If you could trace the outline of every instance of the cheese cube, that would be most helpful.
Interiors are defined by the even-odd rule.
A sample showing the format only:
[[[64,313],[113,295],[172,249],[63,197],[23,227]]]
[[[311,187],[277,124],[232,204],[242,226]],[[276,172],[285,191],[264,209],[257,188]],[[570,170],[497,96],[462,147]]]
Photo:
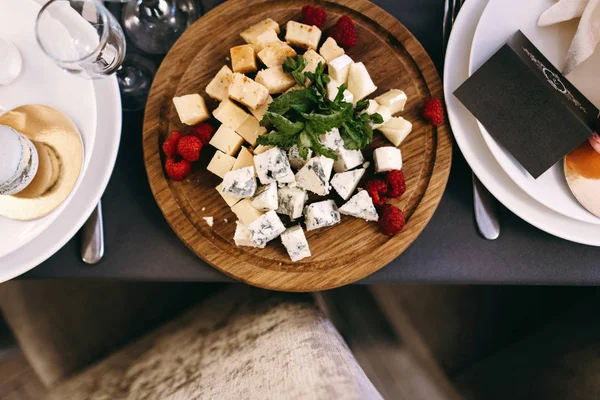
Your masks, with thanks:
[[[228,89],[231,83],[233,73],[227,66],[223,66],[207,86],[205,92],[212,98],[221,101],[228,97]]]
[[[331,180],[331,185],[336,191],[344,200],[348,200],[357,187],[359,182],[365,174],[365,168],[361,168],[356,170],[338,173],[337,172]]]
[[[349,75],[350,66],[354,64],[353,60],[349,56],[345,54],[329,62],[328,71],[329,76],[330,75],[331,79],[336,81],[340,83],[347,83]]]
[[[364,162],[364,158],[360,150],[349,150],[342,147],[336,151],[336,155],[339,157],[335,160],[333,168],[335,172],[344,172],[348,170],[352,169],[360,165]]]
[[[257,246],[262,246],[276,238],[285,231],[285,227],[275,211],[269,211],[247,226],[252,235],[252,239]]]
[[[221,125],[208,143],[224,153],[231,156],[235,154],[240,148],[243,143],[243,138],[240,136],[233,130],[225,125]]]
[[[382,117],[383,121],[381,124],[377,124],[373,123],[372,126],[375,130],[376,129],[383,125],[387,122],[392,118],[392,114],[390,110],[385,106],[379,105],[376,111],[377,115],[378,114]]]
[[[302,229],[300,225],[296,225],[287,229],[281,235],[281,239],[282,243],[286,249],[291,260],[295,262],[305,258],[312,256],[306,238]]]
[[[251,166],[254,167],[254,162],[253,155],[246,147],[242,147],[235,161],[231,170],[235,170]]]
[[[324,134],[321,134],[319,137],[320,142],[326,147],[334,151],[343,146],[344,142],[340,135],[339,128],[333,128],[332,130]]]
[[[204,100],[199,94],[191,94],[173,98],[173,102],[181,122],[187,125],[194,125],[204,121],[210,118],[210,116]]]
[[[230,50],[230,55],[232,66],[233,71],[236,72],[245,74],[257,71],[256,54],[253,46],[248,44],[232,47]]]
[[[345,54],[344,49],[338,45],[336,41],[331,36],[325,40],[319,51],[320,55],[323,56],[326,61],[329,62]]]
[[[255,208],[251,204],[251,199],[245,198],[240,201],[236,204],[231,207],[232,211],[236,216],[244,225],[248,226],[259,218],[264,214]]]
[[[268,111],[268,106],[272,101],[273,103],[273,98],[269,95],[266,102],[260,106],[255,109],[251,108],[249,108],[249,110],[255,118],[259,121],[261,121],[264,115],[264,112]]]
[[[270,184],[259,187],[256,192],[252,200],[252,205],[259,210],[265,212],[278,209],[278,194],[277,185],[275,182],[271,182]]]
[[[326,64],[326,60],[322,57],[314,50],[310,49],[304,53],[303,57],[306,61],[306,65],[302,72],[315,72],[318,65],[320,61],[324,67]]]
[[[269,29],[256,37],[255,43],[253,43],[256,52],[258,52],[271,43],[280,42],[280,40],[277,35],[274,29]]]
[[[378,128],[395,147],[399,146],[412,130],[412,124],[408,121],[401,117],[393,117],[384,124]]]
[[[375,98],[375,99],[379,104],[387,107],[393,115],[404,110],[405,105],[407,101],[407,97],[404,91],[396,89],[392,89],[385,93]]]
[[[256,81],[264,86],[268,89],[268,93],[273,94],[282,93],[295,85],[295,81],[291,74],[284,72],[282,66],[278,66],[269,68],[259,71],[256,76]]]
[[[293,181],[293,173],[290,166],[289,161],[284,150],[275,147],[269,150],[268,150],[261,154],[255,154],[254,159],[254,163],[257,170],[257,173],[261,183],[266,184],[277,181],[290,182],[289,177],[291,176]]]
[[[213,116],[219,121],[227,127],[235,130],[241,126],[245,121],[248,115],[242,108],[230,100],[225,98],[213,112]]]
[[[402,170],[402,158],[400,149],[394,147],[388,146],[386,147],[380,147],[374,150],[373,156],[375,164],[376,173],[384,172],[394,170]]]
[[[289,216],[292,220],[301,217],[306,200],[307,194],[305,191],[299,188],[289,187],[284,187],[279,189],[278,194],[278,204],[277,213]]]
[[[322,167],[325,174],[326,181],[329,182],[332,172],[334,164],[334,159],[329,158],[324,156],[319,156],[320,161]]]
[[[314,203],[307,206],[304,211],[306,227],[308,231],[310,231],[321,228],[334,225],[341,221],[341,216],[335,203],[333,200],[326,200],[320,202]]]
[[[253,153],[255,155],[262,154],[271,149],[275,148],[274,146],[266,145],[259,145],[254,148]]]
[[[375,100],[371,99],[369,99],[368,102],[368,107],[362,112],[365,113],[366,113],[370,115],[376,113],[377,110],[380,105]]]
[[[240,36],[248,43],[254,46],[258,45],[257,39],[260,35],[267,31],[271,30],[275,31],[276,35],[280,33],[280,28],[278,23],[271,19],[268,18],[252,26],[241,33]]]
[[[275,42],[268,45],[258,52],[258,56],[262,63],[268,67],[274,67],[279,65],[283,65],[286,57],[296,57],[296,51],[287,44],[283,42]]]
[[[257,246],[252,239],[251,233],[247,226],[238,220],[236,223],[236,230],[234,236],[234,241],[237,246],[242,246],[253,247],[264,248],[266,244],[262,246]]]
[[[228,206],[232,207],[240,201],[240,199],[232,196],[227,195],[222,193],[223,183],[220,183],[216,188],[217,191],[225,201]]]
[[[257,188],[257,185],[255,177],[254,167],[247,167],[236,170],[230,171],[226,173],[222,183],[223,185],[221,191],[224,194],[239,198],[246,198],[254,196]]]
[[[251,108],[256,108],[266,102],[269,95],[269,90],[261,84],[242,74],[235,72],[233,76],[232,82],[229,88],[229,96],[233,99]]]
[[[323,165],[322,161],[324,161],[321,156],[310,159],[300,170],[296,175],[295,178],[299,186],[318,195],[323,196],[329,194],[329,175],[331,170],[329,170],[329,174],[326,173],[327,166]]]
[[[312,49],[316,50],[321,36],[321,30],[317,27],[304,24],[293,21],[289,21],[286,26],[286,32],[285,41],[291,45],[306,49]]]
[[[356,102],[361,100],[376,91],[377,87],[373,82],[365,66],[362,62],[351,64],[349,69],[348,80],[348,89],[353,95]]]
[[[327,96],[329,100],[334,101],[338,93],[339,88],[342,84],[335,80],[331,80],[327,85]],[[354,103],[354,98],[352,93],[347,89],[343,93],[343,97],[342,101],[350,103]]]
[[[349,201],[339,208],[339,212],[342,214],[351,216],[369,221],[378,221],[378,215],[371,197],[366,190],[363,190],[354,195]]]
[[[217,150],[207,167],[207,170],[224,179],[225,174],[231,170],[236,160],[235,158],[228,155],[219,150]]]
[[[288,151],[288,157],[291,167],[298,170],[302,168],[311,157],[312,155],[312,150],[309,149],[308,152],[307,158],[306,160],[301,157],[297,145],[293,145]]]

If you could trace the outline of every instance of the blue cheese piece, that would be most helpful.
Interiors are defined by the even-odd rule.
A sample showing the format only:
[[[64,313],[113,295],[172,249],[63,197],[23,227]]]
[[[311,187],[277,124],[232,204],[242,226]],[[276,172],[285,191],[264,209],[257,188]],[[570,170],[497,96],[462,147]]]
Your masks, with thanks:
[[[305,258],[312,256],[306,238],[302,229],[300,225],[296,225],[287,229],[286,231],[281,234],[281,238],[282,242],[286,249],[292,261],[295,262]]]
[[[327,158],[321,157],[315,157],[308,161],[304,167],[296,174],[296,181],[299,186],[318,195],[323,196],[329,194],[329,183],[328,183],[331,172]]]
[[[238,198],[246,198],[251,197],[255,194],[257,187],[256,180],[254,174],[254,167],[250,166],[236,170],[230,171],[225,174],[222,185],[221,193]]]
[[[370,196],[366,190],[361,190],[346,203],[339,208],[339,212],[342,214],[364,219],[368,221],[378,221],[378,214]]]
[[[290,187],[285,187],[278,190],[278,204],[277,213],[287,215],[292,219],[296,219],[302,216],[304,205],[306,201],[306,192],[302,189]]]
[[[400,149],[395,147],[387,146],[375,149],[373,156],[375,164],[376,173],[384,172],[394,170],[402,170],[402,158]]]
[[[320,156],[320,161],[324,171],[326,179],[328,182],[330,180],[334,164],[334,160],[330,158],[324,156]]]
[[[341,139],[340,133],[338,128],[335,128],[330,131],[324,134],[322,134],[318,137],[323,145],[328,148],[335,151],[339,148],[343,148],[344,143],[342,137]]]
[[[272,182],[267,185],[262,186],[258,188],[252,200],[252,206],[261,211],[268,212],[266,211],[276,210],[278,207],[278,197],[277,184],[274,182]]]
[[[265,185],[269,183],[277,181],[286,182],[292,182],[294,178],[286,152],[279,148],[275,147],[260,154],[255,154],[254,158],[254,162],[260,182]]]
[[[336,173],[331,180],[331,185],[342,198],[347,201],[356,189],[360,180],[364,176],[365,170],[364,168],[354,170],[340,173]]]
[[[301,157],[297,145],[295,145],[288,149],[288,157],[291,167],[297,170],[301,169],[312,156],[312,151],[309,148],[307,158],[306,160]]]
[[[237,246],[241,246],[254,247],[264,248],[266,244],[261,246],[257,246],[252,239],[252,236],[250,231],[246,225],[239,221],[236,221],[236,230],[234,236],[234,241]]]
[[[269,211],[253,222],[248,227],[251,234],[252,240],[258,247],[266,245],[270,241],[276,238],[284,232],[286,228],[275,211]]]
[[[304,211],[307,230],[310,231],[317,229],[334,225],[340,222],[341,216],[339,211],[334,201],[332,200],[326,200],[320,202],[314,203],[307,206]]]
[[[364,158],[360,150],[350,150],[343,148],[339,148],[336,152],[338,159],[334,161],[333,169],[337,172],[344,172],[354,168],[360,165],[364,162]]]

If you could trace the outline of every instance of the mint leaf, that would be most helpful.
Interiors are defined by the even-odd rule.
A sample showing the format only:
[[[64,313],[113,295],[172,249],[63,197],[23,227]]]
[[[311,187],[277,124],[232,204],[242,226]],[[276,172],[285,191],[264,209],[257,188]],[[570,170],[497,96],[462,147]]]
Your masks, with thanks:
[[[369,116],[372,121],[377,124],[381,124],[383,123],[383,119],[381,115],[377,113],[374,113]]]
[[[340,126],[351,117],[350,111],[352,111],[352,105],[349,103],[345,103],[346,105],[339,110],[335,111],[330,114],[306,113],[301,114],[304,119],[308,121],[306,124],[308,129],[318,135],[325,133]]]
[[[318,99],[313,89],[311,87],[306,89],[294,90],[283,94],[270,103],[268,107],[268,111],[282,115],[287,113],[291,110],[301,113],[302,112],[309,112],[317,105]]]
[[[326,86],[331,80],[328,74],[324,74],[324,65],[320,61],[316,68],[314,73],[312,72],[306,72],[305,75],[311,80],[316,91],[320,98],[326,98],[327,90]]]
[[[294,135],[300,132],[304,129],[305,125],[302,121],[294,122],[291,121],[282,115],[278,114],[268,111],[266,111],[261,121],[261,125],[265,126],[268,122],[275,128],[277,132],[286,135]]]
[[[298,85],[305,86],[306,81],[306,77],[303,71],[306,66],[306,61],[301,55],[297,55],[296,58],[286,57],[284,61],[283,68],[284,71],[290,73]]]
[[[334,100],[334,103],[338,103],[342,102],[344,97],[344,93],[347,88],[347,84],[345,83],[338,87],[338,92]]]
[[[257,144],[264,145],[270,145],[279,147],[284,148],[293,146],[297,141],[297,134],[290,134],[282,132],[276,131],[272,131],[268,134],[264,135],[260,135],[257,139]]]
[[[369,101],[365,99],[364,99],[357,102],[355,108],[355,112],[359,113],[367,109],[369,105]]]
[[[317,134],[309,129],[303,132],[306,133],[311,142],[311,147],[316,155],[320,155],[337,160],[337,155],[330,149],[322,144]]]

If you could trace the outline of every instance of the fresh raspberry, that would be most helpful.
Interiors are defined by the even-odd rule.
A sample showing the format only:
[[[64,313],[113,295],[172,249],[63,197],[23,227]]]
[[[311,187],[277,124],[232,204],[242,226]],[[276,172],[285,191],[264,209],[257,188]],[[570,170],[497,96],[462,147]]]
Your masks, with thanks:
[[[194,136],[185,136],[180,139],[177,145],[177,150],[180,156],[185,160],[189,162],[193,162],[199,160],[200,152],[203,146],[202,141],[198,137]]]
[[[444,116],[444,110],[443,105],[440,99],[436,98],[431,98],[425,103],[422,116],[429,121],[431,125],[436,126],[436,127],[440,125],[444,122],[445,117]]]
[[[350,18],[346,16],[342,16],[337,22],[335,26],[330,30],[330,36],[340,45],[347,48],[355,46],[357,41],[357,36],[355,28],[354,23]]]
[[[324,23],[326,19],[326,13],[325,9],[313,7],[309,5],[305,5],[302,9],[302,22],[309,25],[313,25],[320,28]]]
[[[385,196],[388,192],[389,188],[387,183],[380,179],[370,180],[366,185],[366,189],[372,199],[375,206],[380,206],[384,205],[387,200]]]
[[[204,124],[197,125],[191,128],[189,132],[192,135],[197,136],[201,140],[203,144],[207,144],[211,139],[214,132],[213,126],[207,123],[202,123]]]
[[[384,234],[389,236],[393,236],[399,232],[405,227],[406,221],[403,212],[395,206],[388,204],[386,204],[381,207],[378,210],[379,217],[378,222],[380,226],[381,230]]]
[[[387,173],[386,177],[386,181],[389,186],[389,190],[387,194],[390,198],[397,198],[404,194],[406,190],[405,178],[403,172],[399,170],[392,170]]]
[[[170,179],[176,181],[180,181],[184,179],[191,170],[191,163],[183,159],[177,162],[174,157],[169,157],[165,164],[165,168],[166,172]]]
[[[177,153],[177,145],[181,137],[180,133],[176,131],[172,131],[168,139],[163,142],[162,149],[163,151],[167,157],[172,157],[176,155]]]

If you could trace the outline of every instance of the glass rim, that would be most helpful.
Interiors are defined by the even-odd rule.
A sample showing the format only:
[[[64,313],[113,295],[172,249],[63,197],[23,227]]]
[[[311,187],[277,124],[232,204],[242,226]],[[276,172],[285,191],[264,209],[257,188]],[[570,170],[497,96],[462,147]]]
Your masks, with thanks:
[[[98,44],[90,53],[82,57],[74,59],[65,59],[59,58],[52,54],[43,43],[40,34],[39,27],[42,16],[50,6],[55,4],[60,1],[66,1],[64,0],[49,0],[40,10],[36,18],[35,27],[35,34],[37,43],[44,52],[47,55],[56,62],[65,63],[75,63],[83,61],[89,58],[101,50],[108,38],[109,32],[109,28],[103,30],[103,31]],[[102,4],[95,0],[76,0],[82,3],[93,3],[97,11],[105,25],[111,22],[109,12]],[[71,6],[72,0],[67,0],[70,6]]]

